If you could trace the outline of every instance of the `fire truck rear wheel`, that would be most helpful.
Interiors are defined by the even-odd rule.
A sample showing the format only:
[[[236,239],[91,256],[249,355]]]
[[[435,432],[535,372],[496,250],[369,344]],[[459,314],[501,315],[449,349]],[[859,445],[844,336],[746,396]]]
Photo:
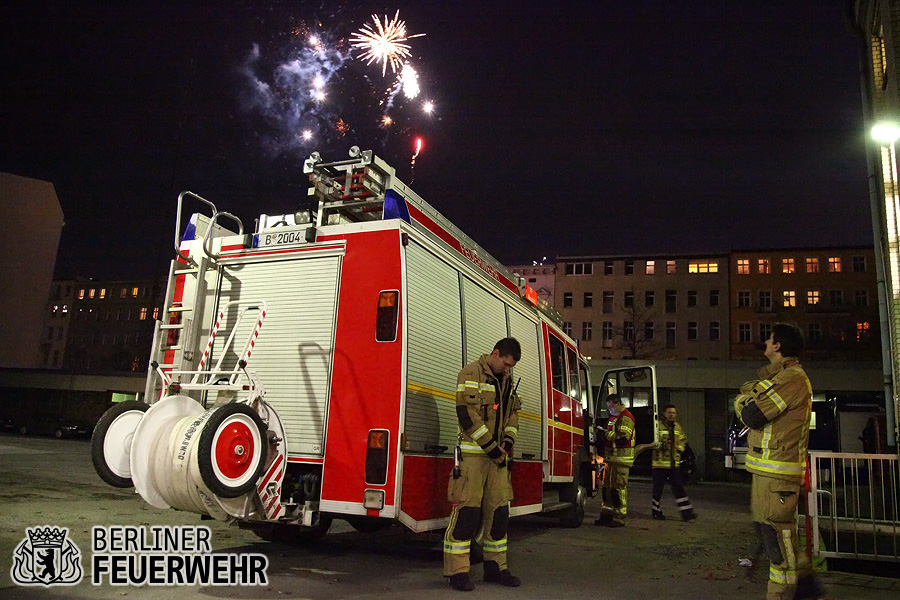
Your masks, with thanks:
[[[585,515],[585,505],[587,500],[588,494],[587,490],[580,480],[576,479],[571,484],[567,484],[564,488],[560,489],[560,500],[567,502],[571,502],[571,506],[559,512],[559,519],[562,526],[570,528],[576,528],[582,525]]]
[[[268,450],[268,443],[265,426],[257,413],[246,404],[230,403],[220,407],[210,416],[200,436],[197,449],[199,470],[202,480],[212,493],[223,498],[236,498],[252,490],[262,475]]]
[[[149,407],[146,403],[138,401],[125,401],[114,405],[101,416],[94,429],[91,440],[91,455],[94,468],[101,479],[109,485],[119,488],[133,488],[129,461],[132,437],[138,424]]]

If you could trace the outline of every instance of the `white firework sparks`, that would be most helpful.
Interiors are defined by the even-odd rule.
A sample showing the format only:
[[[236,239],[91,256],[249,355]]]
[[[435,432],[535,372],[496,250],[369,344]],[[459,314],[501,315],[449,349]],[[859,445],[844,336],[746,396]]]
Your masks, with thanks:
[[[405,60],[411,56],[409,44],[404,43],[411,38],[426,35],[424,34],[407,35],[406,22],[399,19],[399,8],[390,22],[385,15],[383,24],[376,15],[371,15],[375,26],[365,25],[358,31],[351,35],[352,47],[364,50],[357,58],[367,61],[367,65],[380,60],[382,66],[382,76],[386,75],[386,70],[389,64],[394,74],[403,66]]]
[[[414,68],[410,64],[406,63],[402,69],[400,77],[400,83],[405,96],[410,99],[416,98],[420,91],[420,87],[418,81],[418,75]]]

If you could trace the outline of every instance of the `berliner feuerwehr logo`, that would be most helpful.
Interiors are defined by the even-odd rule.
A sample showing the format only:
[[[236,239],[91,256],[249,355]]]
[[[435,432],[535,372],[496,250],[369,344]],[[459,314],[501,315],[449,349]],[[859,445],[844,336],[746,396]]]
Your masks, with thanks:
[[[13,552],[13,565],[11,569],[11,579],[19,585],[42,585],[46,587],[57,585],[75,585],[81,581],[83,574],[80,551],[73,541],[66,539],[68,528],[46,526],[26,529],[27,535]]]

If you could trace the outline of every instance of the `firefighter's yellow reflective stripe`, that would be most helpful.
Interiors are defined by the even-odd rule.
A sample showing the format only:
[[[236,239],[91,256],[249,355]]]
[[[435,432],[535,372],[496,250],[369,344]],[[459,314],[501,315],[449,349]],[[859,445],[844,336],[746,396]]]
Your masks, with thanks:
[[[487,391],[496,393],[496,389],[495,385],[486,383],[483,383],[479,385],[479,391]]]
[[[781,530],[782,535],[783,547],[785,550],[787,561],[787,567],[789,572],[796,572],[796,557],[794,551],[794,547],[791,541],[791,536],[792,532],[789,530]]]
[[[771,428],[771,422],[767,422],[763,430],[763,435],[761,443],[761,448],[763,449],[761,458],[765,459],[768,458],[770,452],[769,447],[771,440],[772,431]]]
[[[769,578],[772,582],[784,585],[795,585],[797,582],[797,572],[787,569],[779,569],[770,565],[770,569]]]
[[[516,427],[511,426],[507,426],[504,430],[505,433],[510,435],[513,439],[516,439],[518,432],[518,428]]]
[[[425,385],[412,382],[408,382],[407,387],[408,391],[431,396],[436,398],[440,398],[455,401],[455,395],[451,392],[430,386]]]
[[[481,425],[480,427],[473,432],[472,437],[473,439],[477,440],[481,438],[485,435],[489,435],[489,430],[485,425]]]
[[[444,553],[453,554],[468,554],[470,551],[471,540],[459,541],[451,541],[446,539],[444,540],[443,549]]]
[[[765,380],[760,383],[763,384],[767,384],[765,387],[765,395],[769,397],[775,404],[778,408],[780,413],[786,409],[787,405],[783,398],[773,389],[774,385],[771,381]]]
[[[484,451],[479,445],[464,441],[460,443],[461,451],[465,453],[471,453],[484,454]]]
[[[629,435],[633,432],[633,429],[625,425],[624,425],[619,428],[619,432],[624,434]]]
[[[745,467],[759,471],[773,474],[796,475],[802,475],[805,468],[805,464],[800,462],[776,461],[748,454],[745,458]]]
[[[477,381],[468,380],[463,383],[457,385],[457,391],[464,391],[467,389],[478,391],[479,385]]]
[[[503,539],[493,541],[486,539],[483,540],[483,545],[482,545],[484,552],[494,552],[492,553],[506,552],[508,548],[508,538],[504,537]]]

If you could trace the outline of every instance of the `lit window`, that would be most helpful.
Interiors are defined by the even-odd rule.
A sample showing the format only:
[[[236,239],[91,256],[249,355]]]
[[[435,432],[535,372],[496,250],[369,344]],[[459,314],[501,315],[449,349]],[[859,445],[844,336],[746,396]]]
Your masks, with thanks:
[[[819,304],[820,300],[820,292],[817,290],[807,290],[807,305],[815,305]]]
[[[796,307],[796,294],[794,290],[785,290],[783,293],[783,307]]]
[[[83,300],[85,297],[85,289],[81,288],[78,293],[78,299]]]
[[[689,261],[689,273],[718,273],[718,265],[717,261]]]
[[[806,260],[806,273],[819,273],[819,262],[817,257],[807,257]]]
[[[737,259],[737,274],[749,274],[750,270],[749,263],[750,265],[749,259]]]
[[[795,264],[793,258],[782,258],[782,272],[786,274],[795,273]]]
[[[137,287],[133,287],[131,297],[133,298],[137,298],[139,293],[139,288]]]
[[[153,320],[157,320],[159,319],[160,309],[159,307],[154,307],[152,315]]]
[[[758,259],[758,274],[770,274],[771,270],[771,263],[770,259],[766,258]]]
[[[828,271],[834,273],[841,272],[841,261],[840,257],[828,257]]]
[[[676,272],[676,262],[673,260],[668,260],[666,266],[667,271],[666,269],[667,274],[675,274]]]
[[[857,332],[857,341],[860,342],[868,340],[870,336],[870,324],[867,322],[857,322],[856,326]]]
[[[99,298],[101,299],[105,299],[106,295],[106,288],[102,288],[100,289]]]
[[[140,311],[139,320],[146,320],[147,318],[148,312],[148,308],[146,307],[141,307]]]
[[[655,261],[653,260],[650,260],[646,261],[646,274],[649,275],[653,275],[655,272]]]
[[[93,288],[92,287],[89,291],[88,295],[89,299],[94,299],[95,297],[96,290]]]
[[[65,303],[62,307],[62,312],[63,314],[67,314],[68,310],[68,305],[66,304]]]

